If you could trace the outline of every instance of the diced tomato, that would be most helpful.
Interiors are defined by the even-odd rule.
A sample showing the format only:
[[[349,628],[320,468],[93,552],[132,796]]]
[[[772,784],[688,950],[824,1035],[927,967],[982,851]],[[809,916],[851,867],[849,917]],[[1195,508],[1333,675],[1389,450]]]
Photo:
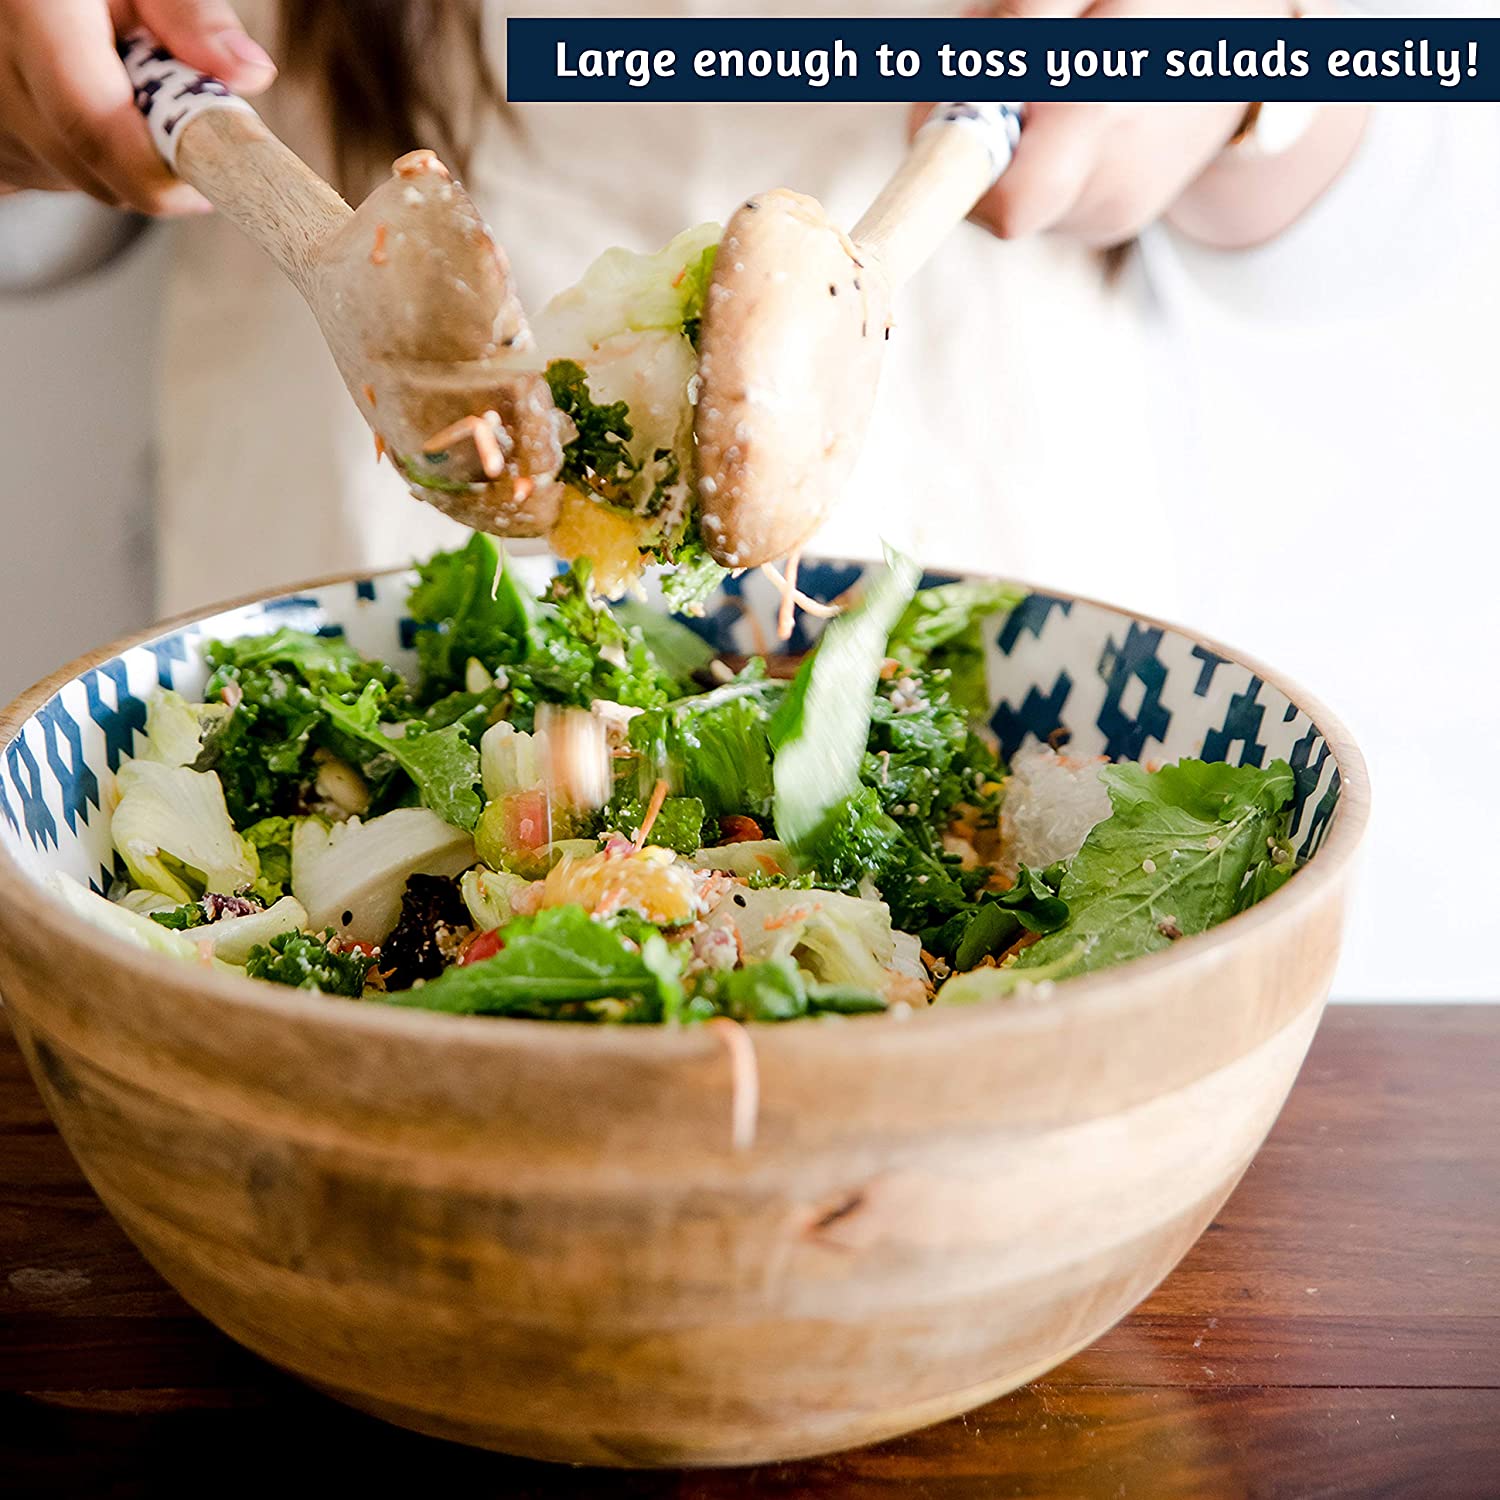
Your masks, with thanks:
[[[536,789],[508,794],[502,799],[503,815],[502,835],[505,847],[513,850],[530,852],[539,849],[550,841],[550,807],[545,789]]]
[[[477,933],[466,944],[457,961],[459,966],[464,966],[479,962],[493,957],[503,949],[504,944],[497,929]]]
[[[724,815],[719,819],[722,844],[730,844],[761,840],[764,836],[760,826],[753,818],[742,815]]]

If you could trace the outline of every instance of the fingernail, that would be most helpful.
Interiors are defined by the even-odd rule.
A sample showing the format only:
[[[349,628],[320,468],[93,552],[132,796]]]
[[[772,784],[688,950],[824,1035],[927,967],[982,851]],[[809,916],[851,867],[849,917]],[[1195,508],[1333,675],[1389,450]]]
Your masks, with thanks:
[[[206,215],[214,212],[213,205],[197,190],[186,184],[181,184],[168,189],[159,200],[159,213],[173,217]]]
[[[229,30],[219,34],[215,41],[217,47],[238,65],[258,72],[273,74],[277,71],[275,63],[265,50],[244,33],[236,30]]]

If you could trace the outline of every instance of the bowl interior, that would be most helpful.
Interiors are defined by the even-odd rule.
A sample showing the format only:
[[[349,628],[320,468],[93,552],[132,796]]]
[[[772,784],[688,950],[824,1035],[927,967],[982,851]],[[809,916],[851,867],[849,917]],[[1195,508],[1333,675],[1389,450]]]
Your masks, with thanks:
[[[1284,757],[1297,775],[1292,837],[1304,859],[1318,850],[1339,805],[1340,770],[1313,716],[1255,667],[1184,631],[1104,605],[1036,592],[985,631],[992,726],[1006,754],[1062,729],[1071,732],[1070,751],[1119,759],[1173,760],[1186,756],[1257,766]],[[0,749],[0,842],[35,879],[60,870],[103,892],[116,867],[109,832],[115,772],[144,728],[147,697],[160,684],[192,698],[205,684],[202,641],[292,627],[347,637],[360,651],[414,672],[416,626],[404,609],[412,574],[397,571],[366,579],[325,584],[216,613],[109,654],[65,681],[29,714]],[[694,628],[721,650],[750,653],[773,641],[779,594],[761,574],[729,579]],[[815,598],[832,600],[858,581],[868,564],[822,559],[803,563],[798,585]],[[523,581],[539,589],[557,565],[547,556],[512,558]],[[789,649],[804,651],[815,639],[820,622],[802,614]],[[953,575],[928,574],[923,586],[953,581]]]

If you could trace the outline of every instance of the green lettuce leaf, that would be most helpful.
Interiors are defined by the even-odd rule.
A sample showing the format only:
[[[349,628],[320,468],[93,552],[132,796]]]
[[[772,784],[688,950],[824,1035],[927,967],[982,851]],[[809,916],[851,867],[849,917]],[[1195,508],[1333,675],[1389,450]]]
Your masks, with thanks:
[[[681,296],[681,332],[697,350],[699,346],[701,327],[706,301],[719,246],[715,243],[706,246],[696,260],[690,262],[683,271],[679,289]]]
[[[617,247],[606,250],[593,261],[576,284],[555,296],[532,321],[538,348],[550,353],[582,355],[617,335],[653,331],[691,335],[685,325],[701,316],[715,250],[722,232],[718,224],[707,223],[684,230],[656,253],[643,254]]]
[[[661,574],[660,583],[664,602],[673,613],[702,617],[707,601],[728,576],[728,571],[714,560],[700,539],[691,535],[674,550],[672,565]]]
[[[291,884],[291,849],[296,820],[290,817],[272,817],[263,819],[244,830],[243,837],[258,853],[260,870],[258,879],[250,889],[269,907],[284,894]]]
[[[980,972],[946,986],[943,998],[957,1000],[1008,992],[1023,983],[1066,978],[1103,968],[1167,947],[1181,937],[1204,931],[1241,910],[1271,849],[1283,837],[1295,778],[1284,760],[1262,768],[1185,760],[1152,772],[1128,763],[1101,770],[1112,804],[1112,815],[1093,828],[1059,884],[1058,895],[1069,907],[1069,921],[1022,952],[1011,967]]]
[[[661,669],[675,680],[681,690],[672,696],[681,696],[692,689],[694,676],[708,667],[718,654],[704,638],[677,620],[628,597],[613,606],[613,614],[628,631],[637,631]]]
[[[760,663],[742,672],[735,681],[634,717],[629,728],[629,742],[642,758],[642,784],[649,785],[661,774],[675,790],[702,803],[707,819],[739,812],[762,820],[770,815],[775,789],[770,731],[772,711],[785,695],[786,683],[765,678]]]
[[[352,704],[325,694],[321,704],[331,724],[343,735],[363,747],[362,763],[388,755],[416,785],[422,804],[455,828],[473,830],[483,806],[477,787],[480,775],[479,753],[458,724],[434,731],[418,720],[392,726],[402,732],[389,736],[382,728],[381,712],[385,699],[384,689],[371,682]]]
[[[192,901],[165,911],[157,911],[149,913],[149,919],[172,931],[182,931],[202,926],[211,921],[202,901]]]
[[[682,1002],[681,963],[659,932],[636,919],[595,920],[579,906],[558,906],[515,921],[501,929],[502,949],[492,957],[467,966],[452,968],[436,980],[414,989],[385,996],[388,1003],[453,1013],[503,1015],[550,1019],[661,1021],[677,1016]],[[622,1002],[618,1007],[597,1009],[593,1002]]]
[[[464,688],[468,660],[477,659],[492,672],[503,664],[523,660],[529,647],[534,607],[489,537],[476,532],[462,549],[436,554],[419,568],[419,580],[408,596],[408,611],[420,627],[416,640],[425,700]]]
[[[709,971],[699,978],[688,1008],[689,1016],[699,1019],[718,1014],[744,1022],[778,1022],[799,1019],[809,1015],[878,1013],[887,1009],[885,1000],[877,994],[855,988],[810,983],[790,958],[782,956],[744,965],[729,971]]]
[[[891,635],[888,653],[908,668],[920,668],[931,674],[947,673],[947,695],[970,719],[987,716],[991,705],[986,677],[983,625],[996,615],[1014,609],[1026,596],[1023,591],[1000,581],[979,579],[960,581],[917,591]]]

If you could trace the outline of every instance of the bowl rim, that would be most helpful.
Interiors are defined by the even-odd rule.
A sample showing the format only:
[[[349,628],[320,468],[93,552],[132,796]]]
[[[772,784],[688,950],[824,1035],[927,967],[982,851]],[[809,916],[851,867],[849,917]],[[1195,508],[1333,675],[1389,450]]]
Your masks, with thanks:
[[[1332,885],[1348,877],[1369,823],[1370,787],[1365,758],[1341,719],[1289,677],[1197,630],[1098,599],[977,570],[962,577],[996,579],[1062,601],[1100,608],[1141,624],[1176,633],[1259,676],[1309,716],[1333,755],[1340,778],[1339,810],[1316,855],[1292,879],[1245,912],[1159,952],[1063,982],[1042,1004],[1017,1003],[1015,996],[950,1006],[932,1005],[915,1028],[893,1014],[831,1018],[832,1025],[755,1023],[756,1048],[840,1049],[937,1038],[975,1031],[1020,1035],[1058,1022],[1103,1021],[1151,994],[1157,975],[1210,967],[1253,944],[1261,930],[1317,903]],[[316,997],[327,1004],[309,1005],[307,994],[260,981],[182,965],[180,960],[134,946],[79,918],[17,860],[0,839],[0,927],[15,919],[55,943],[132,971],[138,983],[192,989],[245,1011],[286,1023],[343,1026],[357,1033],[449,1041],[465,1046],[544,1057],[583,1048],[656,1063],[701,1055],[707,1040],[701,1027],[624,1026],[458,1015],[394,1005],[345,1003],[337,997]],[[222,603],[186,610],[83,654],[35,683],[0,710],[0,758],[28,720],[65,685],[121,654],[219,614],[320,589],[410,575],[416,564],[345,571],[288,586],[257,590]]]

